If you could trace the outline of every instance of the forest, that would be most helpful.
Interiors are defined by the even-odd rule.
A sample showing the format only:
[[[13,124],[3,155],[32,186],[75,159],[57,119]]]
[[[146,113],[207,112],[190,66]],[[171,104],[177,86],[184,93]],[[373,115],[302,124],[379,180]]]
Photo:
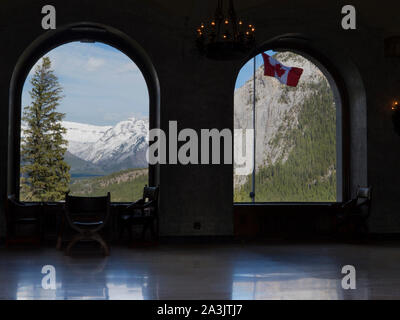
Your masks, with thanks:
[[[257,168],[255,179],[255,202],[336,202],[336,110],[331,88],[325,79],[314,86],[312,94],[304,100],[300,107],[297,126],[288,130],[282,135],[278,133],[271,143],[276,144],[284,143],[293,147],[287,159],[281,159],[272,165],[264,165]],[[251,174],[247,178],[247,182],[234,190],[234,202],[251,202],[249,195],[252,190]]]

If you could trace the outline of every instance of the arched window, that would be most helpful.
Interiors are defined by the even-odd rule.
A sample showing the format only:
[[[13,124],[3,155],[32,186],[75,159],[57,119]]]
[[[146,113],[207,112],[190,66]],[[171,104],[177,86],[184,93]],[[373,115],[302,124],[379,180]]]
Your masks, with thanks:
[[[265,51],[265,53],[279,62],[284,66],[302,68],[303,72],[296,87],[279,82],[278,78],[264,75],[264,62],[262,56],[258,55],[243,66],[237,78],[234,96],[234,124],[235,132],[234,153],[235,161],[234,184],[234,201],[238,203],[243,202],[336,202],[342,200],[342,150],[341,99],[333,79],[323,67],[307,56],[288,50]]]
[[[76,195],[89,196],[103,195],[110,191],[113,201],[124,202],[133,201],[141,196],[141,187],[148,183],[148,171],[146,159],[146,152],[148,145],[149,117],[149,106],[147,85],[143,76],[135,63],[120,51],[105,44],[96,42],[92,43],[71,42],[53,49],[38,61],[28,75],[22,93],[20,161],[20,201],[56,201],[62,199],[67,190]],[[60,125],[54,130],[49,131],[48,126]],[[56,93],[54,87],[57,83],[60,90]]]
[[[156,72],[144,51],[132,40],[117,30],[102,25],[85,23],[67,26],[39,38],[24,52],[15,68],[10,88],[10,121],[8,194],[14,193],[23,201],[34,201],[49,202],[63,200],[66,190],[75,195],[96,196],[111,192],[112,202],[128,202],[139,199],[145,184],[159,184],[157,166],[148,166],[146,158],[149,129],[159,126],[159,86]]]

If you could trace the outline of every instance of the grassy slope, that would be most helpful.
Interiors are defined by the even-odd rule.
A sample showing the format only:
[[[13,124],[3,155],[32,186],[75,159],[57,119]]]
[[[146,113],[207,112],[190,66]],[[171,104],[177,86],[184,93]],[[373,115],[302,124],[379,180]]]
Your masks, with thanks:
[[[104,175],[105,173],[101,168],[97,166],[74,155],[67,151],[65,155],[64,159],[68,164],[71,168],[70,173],[72,175],[84,175],[88,176],[93,175]]]
[[[73,182],[70,187],[71,195],[84,196],[99,196],[104,195],[108,192],[111,192],[111,200],[114,202],[130,202],[135,201],[142,197],[143,188],[148,182],[148,169],[130,169],[114,173],[107,176],[84,179],[78,179]]]

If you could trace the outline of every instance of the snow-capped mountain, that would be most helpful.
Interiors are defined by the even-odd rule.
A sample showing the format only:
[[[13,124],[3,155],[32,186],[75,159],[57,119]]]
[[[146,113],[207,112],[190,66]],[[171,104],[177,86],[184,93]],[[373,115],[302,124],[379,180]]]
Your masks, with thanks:
[[[106,131],[112,128],[112,126],[100,126],[78,123],[77,122],[63,121],[63,127],[67,129],[67,133],[64,137],[69,143],[68,147],[68,151],[74,155],[79,156],[85,150],[98,140],[104,135]]]
[[[147,167],[146,154],[148,146],[148,139],[149,123],[148,119],[141,120],[141,119],[130,118],[116,124],[115,126],[99,126],[81,123],[66,121],[61,122],[63,126],[67,131],[64,137],[68,142],[68,151],[66,156],[66,160],[71,166],[71,172],[80,172],[93,171],[106,173],[125,169]],[[22,122],[21,127],[26,130],[26,125]],[[25,135],[22,129],[21,138]]]
[[[147,166],[146,157],[145,157],[148,145],[148,136],[149,124],[148,120],[138,120],[134,118],[129,119],[118,123],[114,126],[97,126],[73,122],[62,122],[67,131],[65,138],[68,142],[68,151],[75,156],[100,167],[105,171],[121,170],[131,168],[142,167]]]
[[[148,166],[145,158],[148,145],[148,138],[149,124],[148,120],[138,120],[134,118],[129,119],[118,123],[113,127],[100,127],[94,128],[90,127],[91,131],[85,138],[86,127],[78,128],[80,124],[76,124],[75,128],[77,137],[81,136],[81,141],[77,141],[68,138],[72,137],[67,134],[66,138],[69,142],[68,151],[80,158],[100,166],[107,171],[113,168],[123,169]]]

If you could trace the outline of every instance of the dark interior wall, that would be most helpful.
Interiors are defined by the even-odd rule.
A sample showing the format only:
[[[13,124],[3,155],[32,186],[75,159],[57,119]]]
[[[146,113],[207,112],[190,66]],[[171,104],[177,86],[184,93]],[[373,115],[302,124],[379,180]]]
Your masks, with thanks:
[[[375,232],[400,232],[400,216],[398,212],[400,199],[396,186],[400,178],[399,162],[400,158],[399,144],[400,140],[393,132],[390,115],[390,103],[393,98],[400,95],[400,58],[385,58],[383,52],[383,41],[386,36],[400,33],[400,24],[395,14],[400,9],[400,5],[383,1],[377,6],[365,1],[352,1],[357,10],[357,30],[345,31],[340,28],[342,6],[348,3],[337,1],[323,2],[317,1],[284,1],[236,0],[237,10],[252,19],[257,28],[257,40],[259,45],[290,35],[289,41],[299,42],[324,57],[329,65],[342,81],[350,117],[349,144],[349,189],[353,191],[356,185],[369,183],[374,186],[374,197],[371,224],[371,230]],[[160,126],[167,132],[169,120],[178,120],[178,129],[233,128],[233,92],[236,76],[244,61],[228,62],[212,62],[199,55],[195,46],[195,28],[204,18],[213,14],[216,1],[158,0],[135,1],[131,0],[68,1],[54,0],[50,3],[57,8],[57,23],[58,27],[79,22],[94,22],[110,26],[119,30],[136,41],[146,52],[157,73],[160,86]],[[233,195],[232,166],[226,165],[192,166],[166,165],[160,167],[161,199],[161,222],[160,227],[162,235],[229,235],[233,233],[232,205]],[[41,9],[48,1],[3,0],[0,5],[0,37],[1,41],[0,78],[0,196],[2,212],[7,186],[7,149],[9,101],[9,86],[15,65],[27,47],[46,31],[41,28]],[[200,222],[202,226],[200,230],[193,229],[193,222]]]

